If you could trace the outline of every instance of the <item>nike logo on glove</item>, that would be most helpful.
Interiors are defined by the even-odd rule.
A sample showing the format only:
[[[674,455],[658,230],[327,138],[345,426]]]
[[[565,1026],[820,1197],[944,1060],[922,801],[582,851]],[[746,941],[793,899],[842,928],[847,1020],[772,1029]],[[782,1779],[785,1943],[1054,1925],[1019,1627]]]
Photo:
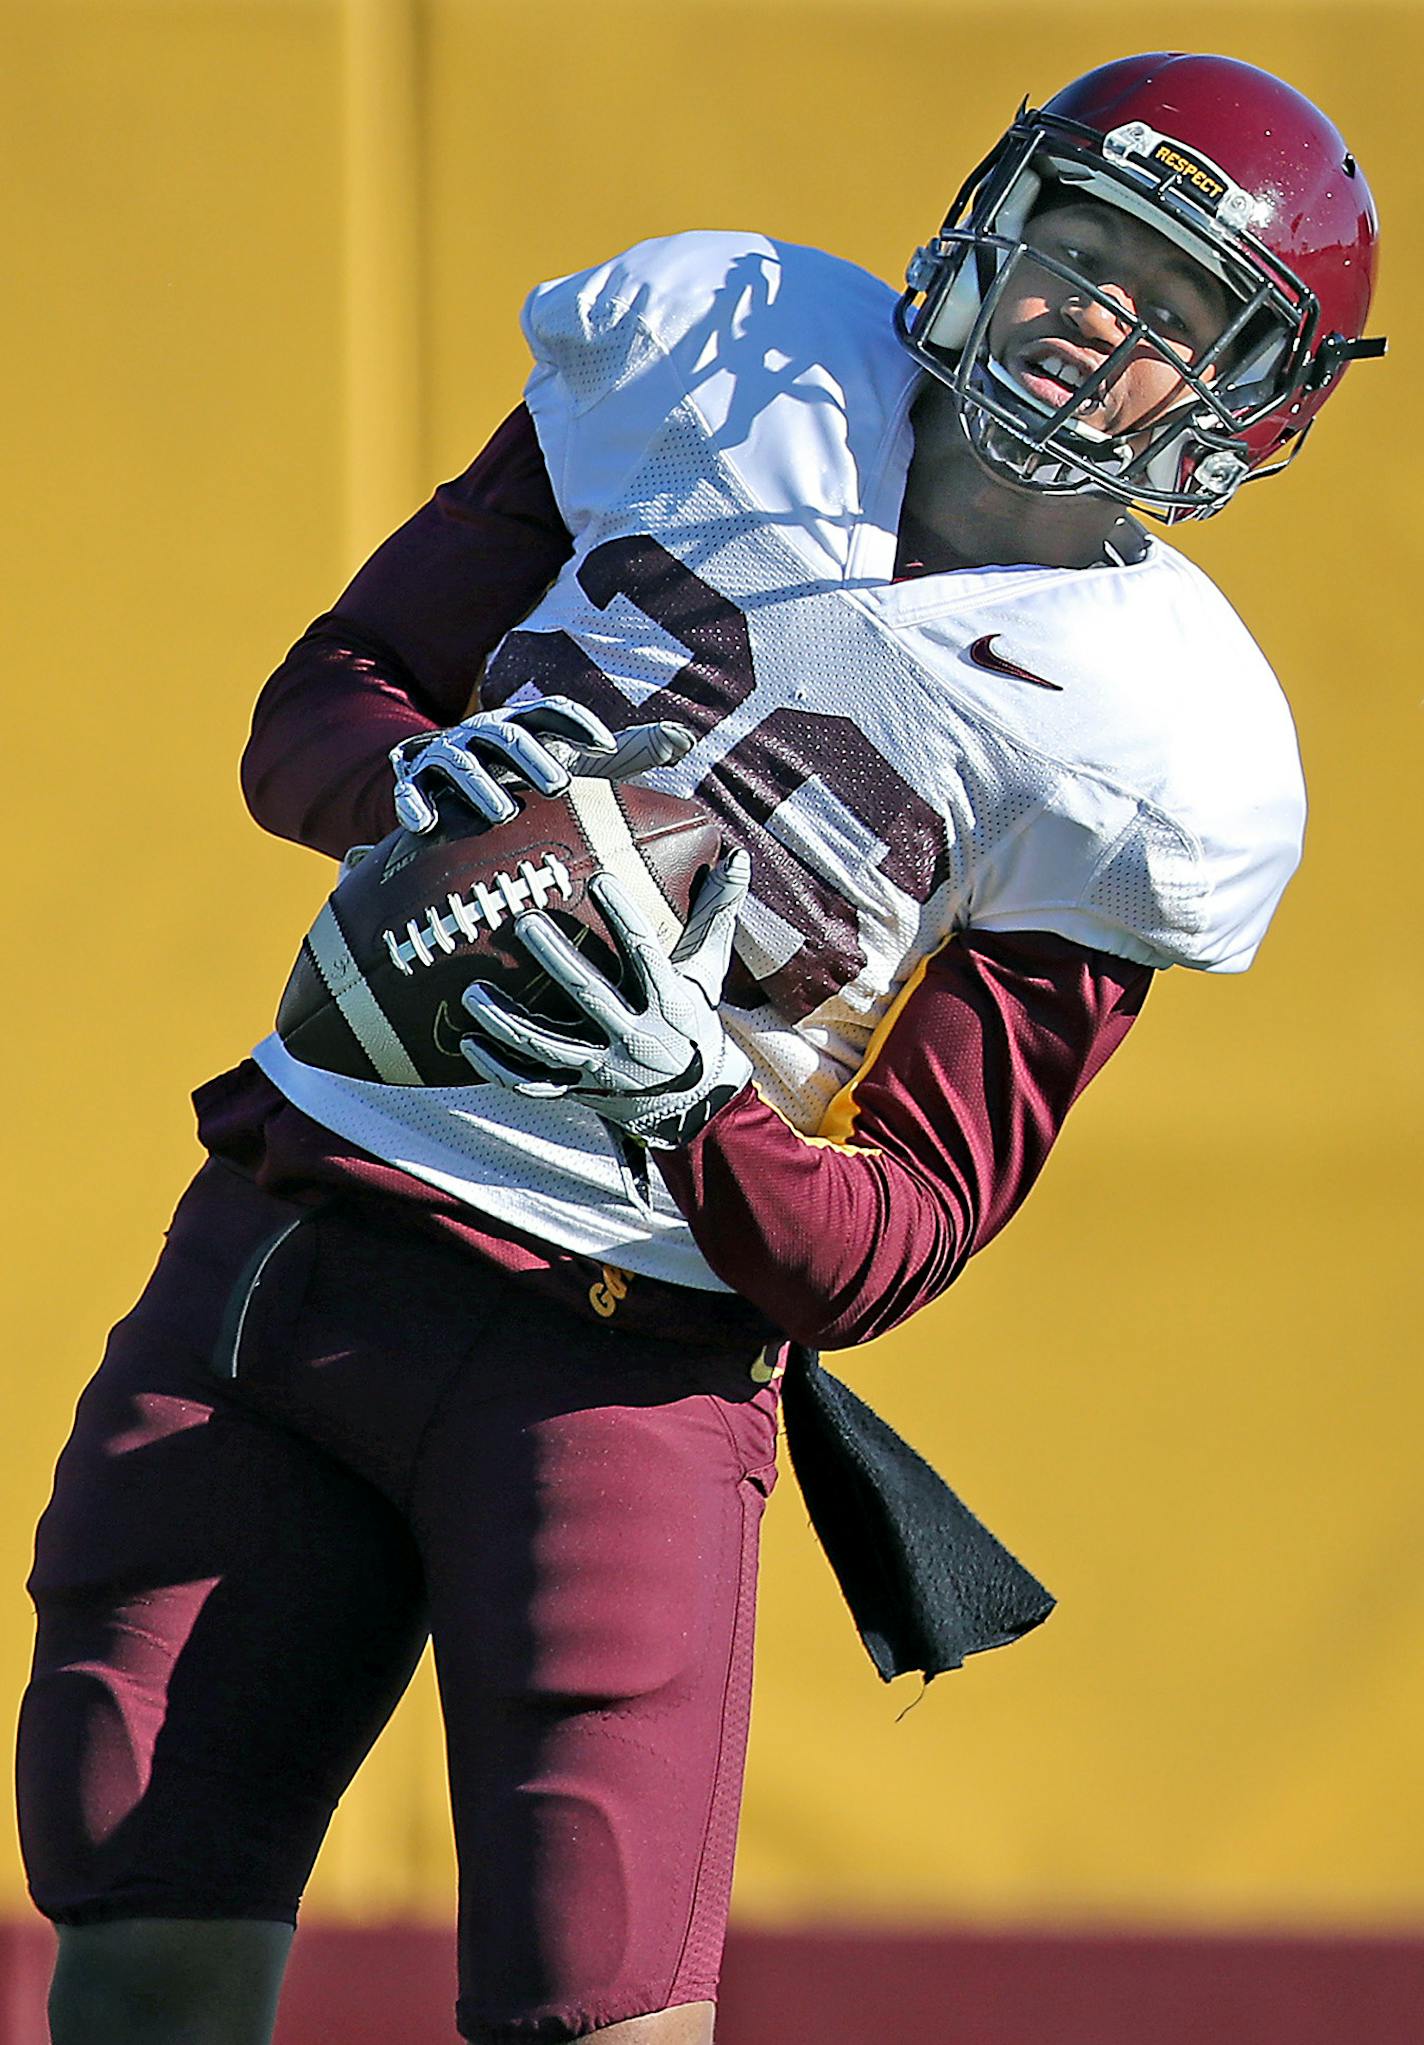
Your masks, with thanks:
[[[992,634],[978,638],[967,651],[970,660],[988,671],[1013,677],[1043,688],[1061,692],[1063,685],[1045,678],[1024,668],[994,652],[992,643],[998,635]]]

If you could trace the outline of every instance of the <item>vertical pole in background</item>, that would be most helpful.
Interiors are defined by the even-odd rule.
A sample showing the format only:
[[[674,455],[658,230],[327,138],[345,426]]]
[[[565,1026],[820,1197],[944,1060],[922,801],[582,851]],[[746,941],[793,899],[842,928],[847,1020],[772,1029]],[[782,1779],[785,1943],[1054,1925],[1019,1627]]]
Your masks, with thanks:
[[[422,0],[340,0],[344,102],[345,449],[346,470],[344,547],[349,572],[429,494],[424,473],[423,250],[421,148],[423,108]],[[339,1810],[322,1853],[313,1896],[317,1916],[367,1924],[428,1917],[446,1927],[454,1924],[454,1870],[443,1762],[443,1737],[429,1650],[407,1694]]]
[[[345,252],[346,300],[346,546],[352,570],[381,538],[413,510],[423,496],[422,302],[420,133],[421,125],[421,0],[343,0]]]

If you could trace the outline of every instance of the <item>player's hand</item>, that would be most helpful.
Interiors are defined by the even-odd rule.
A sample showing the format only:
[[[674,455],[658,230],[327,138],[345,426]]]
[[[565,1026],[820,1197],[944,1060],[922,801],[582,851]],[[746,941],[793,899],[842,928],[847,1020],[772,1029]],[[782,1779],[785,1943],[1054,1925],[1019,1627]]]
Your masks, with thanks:
[[[499,824],[516,816],[518,807],[508,788],[522,783],[547,796],[563,793],[573,776],[621,780],[678,762],[693,745],[696,735],[683,725],[667,721],[635,726],[616,735],[591,711],[570,699],[554,696],[535,703],[483,712],[437,734],[422,733],[401,741],[389,753],[395,773],[394,801],[397,820],[408,832],[423,833],[437,822],[436,795],[451,788],[488,824]]]
[[[711,872],[699,891],[686,928],[669,958],[627,892],[606,872],[588,883],[622,959],[627,997],[589,963],[546,914],[528,911],[514,926],[523,945],[589,1021],[589,1037],[569,1035],[532,1016],[484,982],[474,981],[462,998],[479,1034],[461,1039],[462,1052],[481,1077],[528,1096],[576,1099],[618,1129],[652,1148],[676,1148],[689,1141],[751,1079],[751,1062],[723,1029],[717,1006],[750,876],[750,859],[734,849]],[[558,1071],[559,1078],[533,1079],[505,1064],[491,1044]]]

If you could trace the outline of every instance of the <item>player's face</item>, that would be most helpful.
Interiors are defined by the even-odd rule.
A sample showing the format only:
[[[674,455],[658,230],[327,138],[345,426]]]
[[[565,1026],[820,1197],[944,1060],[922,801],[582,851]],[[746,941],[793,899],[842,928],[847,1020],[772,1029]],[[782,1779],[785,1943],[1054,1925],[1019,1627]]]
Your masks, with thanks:
[[[1022,262],[993,318],[990,331],[991,351],[1018,382],[1054,409],[1067,402],[1072,392],[1124,338],[1127,328],[1114,309],[1144,318],[1183,361],[1194,362],[1225,324],[1227,301],[1226,289],[1167,238],[1112,205],[1086,199],[1056,207],[1026,225],[1025,242],[1086,276],[1110,302],[1105,305],[1044,266]],[[1157,417],[1179,399],[1185,386],[1164,357],[1143,342],[1079,418],[1085,425],[1121,438]]]

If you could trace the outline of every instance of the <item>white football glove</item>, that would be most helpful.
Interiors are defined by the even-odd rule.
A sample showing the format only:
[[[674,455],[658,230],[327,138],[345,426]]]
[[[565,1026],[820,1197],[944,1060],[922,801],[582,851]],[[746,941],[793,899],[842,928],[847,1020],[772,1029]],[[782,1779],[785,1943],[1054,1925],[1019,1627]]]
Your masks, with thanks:
[[[615,736],[593,712],[570,699],[554,696],[529,704],[483,712],[436,734],[420,733],[399,742],[389,753],[396,780],[394,800],[398,823],[413,834],[430,830],[438,820],[434,796],[441,786],[454,789],[488,825],[513,819],[519,808],[507,788],[523,783],[548,796],[563,793],[573,775],[619,781],[679,761],[695,742],[695,734],[685,726],[669,721],[635,726]]]
[[[476,980],[462,998],[481,1035],[461,1039],[462,1053],[481,1076],[527,1096],[576,1100],[640,1143],[653,1148],[676,1148],[689,1141],[751,1079],[751,1062],[723,1029],[717,1010],[738,916],[747,895],[751,863],[745,852],[734,849],[707,876],[670,958],[628,893],[607,872],[594,876],[589,885],[624,963],[631,1001],[590,964],[547,915],[533,910],[518,916],[515,927],[523,946],[592,1024],[597,1041],[571,1037],[524,1011],[489,985]],[[489,1047],[487,1040],[575,1077],[539,1081],[508,1067]]]

